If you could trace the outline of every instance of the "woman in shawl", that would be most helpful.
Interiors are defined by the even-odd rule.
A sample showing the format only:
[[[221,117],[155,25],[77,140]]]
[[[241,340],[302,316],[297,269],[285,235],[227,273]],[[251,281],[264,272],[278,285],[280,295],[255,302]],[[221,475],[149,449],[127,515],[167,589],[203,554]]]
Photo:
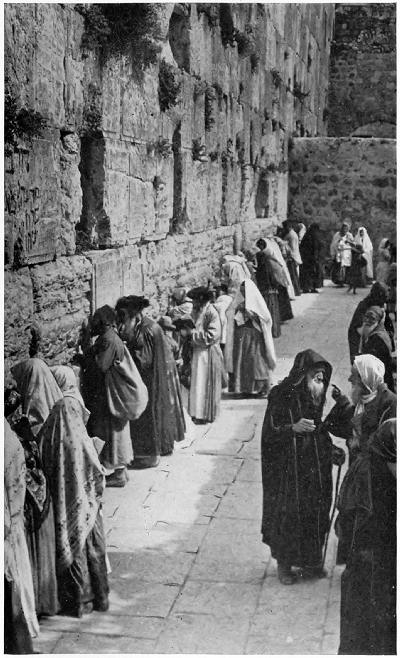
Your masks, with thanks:
[[[193,316],[195,327],[192,333],[192,340],[193,350],[189,399],[189,413],[195,422],[200,423],[213,422],[219,412],[222,388],[223,356],[220,348],[221,324],[218,312],[211,303],[212,295],[211,291],[205,287],[198,287],[191,290],[188,294],[193,300],[194,305]]]
[[[301,567],[304,577],[323,577],[322,553],[326,534],[328,530],[332,491],[332,442],[322,423],[322,414],[332,370],[331,365],[320,355],[309,349],[297,354],[289,376],[271,390],[262,430],[262,461],[263,507],[262,530],[263,542],[270,546],[272,555],[278,562],[278,576],[282,584],[289,585],[296,579],[291,566]]]
[[[105,539],[101,511],[101,498],[104,488],[104,470],[100,463],[93,439],[88,434],[86,429],[89,413],[76,386],[76,379],[73,370],[66,366],[56,366],[51,370],[64,395],[54,406],[38,437],[45,470],[49,473],[49,482],[54,504],[55,518],[57,576],[61,613],[81,617],[83,613],[95,610],[104,611],[108,609],[108,584],[105,551]]]
[[[276,366],[276,358],[272,335],[272,321],[270,313],[265,302],[255,284],[251,280],[246,280],[242,284],[240,289],[244,300],[239,304],[235,316],[235,328],[233,358],[234,366],[234,392],[247,395],[256,394],[266,396],[271,386],[270,373]]]
[[[353,294],[356,294],[356,289],[365,286],[365,279],[363,275],[367,262],[362,251],[362,245],[354,242],[350,246],[352,255],[351,260],[351,264],[348,269],[347,276],[347,282],[349,286],[347,292],[353,291]]]
[[[323,281],[321,281],[322,253],[323,245],[321,237],[319,224],[313,222],[308,229],[300,245],[300,252],[302,260],[302,264],[300,267],[300,284],[304,293],[318,293],[317,287],[321,287]]]
[[[116,308],[119,324],[120,335],[127,343],[127,347],[148,390],[148,402],[144,411],[140,417],[130,423],[130,428],[134,457],[131,467],[137,469],[156,467],[159,462],[160,455],[172,454],[175,442],[184,441],[185,427],[179,381],[175,361],[169,345],[159,324],[143,314],[143,310],[149,306],[149,300],[141,296],[130,295],[119,299]]]
[[[373,245],[369,236],[366,230],[363,226],[360,226],[356,234],[355,239],[355,244],[361,246],[363,256],[366,260],[365,273],[366,279],[371,282],[373,278]]]
[[[385,314],[384,309],[378,306],[372,306],[365,313],[361,330],[361,336],[359,352],[362,354],[371,354],[379,359],[385,365],[385,373],[384,380],[390,390],[394,392],[393,365],[391,351],[391,340],[384,326]]]
[[[38,636],[39,628],[35,610],[35,599],[32,576],[24,525],[24,505],[26,489],[26,472],[24,451],[17,436],[12,430],[9,423],[5,420],[4,435],[4,587],[4,650],[6,654],[32,654],[33,650],[31,637]]]
[[[28,548],[31,562],[37,615],[56,615],[59,609],[55,560],[55,542],[53,504],[48,484],[50,474],[42,465],[36,441],[38,434],[54,405],[62,398],[62,394],[47,364],[39,358],[31,358],[16,364],[11,371],[22,399],[22,417],[12,425],[22,441],[25,452],[27,465],[26,482],[27,489],[25,513]]]

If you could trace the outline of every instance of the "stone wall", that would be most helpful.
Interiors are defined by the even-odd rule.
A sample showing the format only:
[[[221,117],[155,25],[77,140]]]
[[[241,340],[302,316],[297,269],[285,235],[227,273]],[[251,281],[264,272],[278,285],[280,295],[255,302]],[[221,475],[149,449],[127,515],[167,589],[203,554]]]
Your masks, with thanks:
[[[348,4],[336,4],[334,39],[331,52],[329,95],[329,108],[328,135],[336,136],[396,137],[396,4],[383,2],[362,5]]]
[[[294,139],[293,146],[290,154],[289,215],[303,219],[308,225],[313,222],[319,222],[326,238],[326,246],[344,219],[350,219],[353,230],[361,225],[365,226],[376,249],[381,239],[385,237],[396,239],[396,140],[371,138],[318,138],[316,139]]]
[[[5,169],[6,325],[6,364],[27,355],[27,328],[33,320],[42,327],[44,355],[52,361],[70,358],[82,318],[102,303],[114,303],[120,294],[143,292],[151,298],[153,315],[165,310],[171,288],[178,283],[200,283],[217,274],[221,257],[235,246],[245,249],[261,233],[267,233],[287,216],[288,142],[292,135],[313,136],[326,134],[326,104],[329,54],[334,12],[333,4],[186,4],[156,5],[157,33],[147,40],[157,57],[143,62],[135,40],[136,53],[103,47],[93,34],[93,22],[69,4],[7,4],[5,8],[5,62],[6,90],[15,114],[24,109],[32,124],[34,112],[41,120],[40,132],[22,131],[7,149]],[[164,71],[178,91],[165,107],[159,100]]]

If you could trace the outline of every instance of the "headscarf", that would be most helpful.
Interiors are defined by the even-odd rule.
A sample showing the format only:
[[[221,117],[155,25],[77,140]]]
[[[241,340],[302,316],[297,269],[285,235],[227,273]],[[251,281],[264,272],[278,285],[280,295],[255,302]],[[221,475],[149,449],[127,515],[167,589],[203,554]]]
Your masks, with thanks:
[[[356,356],[353,364],[357,371],[364,386],[369,392],[368,394],[361,396],[361,399],[357,405],[354,414],[356,416],[363,413],[365,405],[375,399],[378,391],[378,387],[384,383],[385,365],[377,357],[367,354]]]
[[[245,301],[244,299],[245,311],[250,315],[256,315],[260,323],[265,345],[267,357],[267,361],[269,368],[274,369],[276,365],[276,357],[273,339],[272,336],[272,320],[270,312],[264,300],[255,283],[250,280],[245,280],[242,285],[244,286],[245,294]]]
[[[365,228],[366,227],[360,226],[357,231],[355,238],[355,243],[361,246],[363,250],[364,253],[369,253],[367,252],[373,251],[373,245],[369,236]],[[361,230],[363,231],[363,235],[361,237]]]
[[[110,326],[116,326],[116,314],[113,308],[109,305],[105,305],[95,310],[93,317],[99,320],[101,324],[104,329]]]
[[[50,367],[50,369],[64,397],[68,396],[76,399],[81,405],[87,415],[86,423],[89,417],[90,413],[86,408],[81,394],[78,388],[76,376],[72,368],[68,366],[59,365]]]
[[[290,300],[295,298],[294,290],[288,269],[280,248],[274,238],[268,238],[265,240],[266,244],[264,251],[267,256],[276,260],[280,267],[276,268],[274,265],[273,261],[270,261],[276,280],[287,289]]]
[[[22,413],[28,417],[33,435],[37,435],[48,416],[55,403],[62,398],[62,394],[49,368],[45,362],[38,358],[31,358],[20,362],[11,368],[11,372],[17,384],[18,390],[22,397]]]
[[[56,547],[57,569],[61,573],[82,555],[87,537],[93,528],[99,509],[99,498],[103,489],[103,468],[100,463],[92,438],[88,435],[84,420],[84,410],[80,402],[68,394],[57,402],[43,426],[38,438],[44,470],[48,473],[55,515]]]

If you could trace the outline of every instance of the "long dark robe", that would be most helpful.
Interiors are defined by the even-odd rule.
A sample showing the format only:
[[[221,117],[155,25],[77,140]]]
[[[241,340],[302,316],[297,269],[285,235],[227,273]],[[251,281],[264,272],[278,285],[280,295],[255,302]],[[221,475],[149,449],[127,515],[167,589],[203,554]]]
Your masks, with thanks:
[[[306,350],[296,356],[295,363],[288,377],[271,391],[262,431],[262,460],[263,506],[262,531],[263,541],[270,546],[272,556],[279,561],[295,566],[306,567],[316,567],[321,565],[323,544],[329,524],[329,514],[332,496],[332,444],[328,432],[321,426],[322,404],[316,409],[307,393],[305,386],[306,373],[317,364],[324,364],[327,387],[331,373],[331,366],[319,355],[312,350]],[[317,430],[313,433],[295,436],[291,426],[303,417],[314,420]]]
[[[132,455],[129,443],[129,431],[127,420],[116,418],[110,413],[105,382],[105,374],[113,365],[116,360],[121,361],[124,357],[124,345],[113,327],[108,327],[104,334],[98,337],[93,347],[84,358],[83,363],[82,393],[85,403],[91,414],[87,425],[87,429],[90,436],[96,436],[105,442],[101,455],[101,461],[109,467],[122,467],[131,461]]]
[[[174,442],[184,440],[185,426],[179,381],[174,358],[169,345],[160,326],[148,317],[144,317],[135,327],[127,342],[128,347],[148,390],[149,400],[147,407],[139,419],[130,423],[131,436],[135,460],[145,460],[155,458],[159,455],[167,455],[173,452]]]
[[[278,294],[278,285],[273,276],[273,274],[268,257],[264,251],[260,251],[256,253],[257,268],[255,275],[257,286],[265,301],[272,317],[272,335],[274,339],[281,335],[281,325],[280,306]]]
[[[395,418],[382,424],[370,440],[366,449],[351,467],[351,487],[347,484],[340,498],[338,524],[347,543],[346,568],[342,576],[341,591],[341,618],[339,654],[372,655],[396,655],[396,481],[386,463],[396,464]]]
[[[287,265],[289,273],[292,283],[294,291],[296,296],[301,296],[301,291],[298,273],[297,268],[298,267],[295,261],[290,257],[287,260]]]
[[[392,392],[394,392],[394,388],[393,367],[390,344],[390,338],[386,331],[381,331],[383,332],[372,333],[362,345],[361,354],[369,354],[374,356],[381,360],[381,361],[385,366],[385,370],[384,381]]]
[[[353,363],[355,356],[359,353],[360,335],[357,330],[363,325],[363,318],[368,308],[375,305],[383,307],[385,302],[385,293],[379,283],[375,283],[369,294],[360,302],[355,310],[348,329],[348,339],[351,364]],[[385,328],[392,340],[394,333],[393,324],[388,314],[386,314],[385,321]]]
[[[302,260],[302,265],[300,265],[300,285],[303,291],[310,291],[322,286],[322,279],[321,268],[323,244],[321,239],[319,230],[312,224],[307,231],[303,239],[300,244],[300,252]]]

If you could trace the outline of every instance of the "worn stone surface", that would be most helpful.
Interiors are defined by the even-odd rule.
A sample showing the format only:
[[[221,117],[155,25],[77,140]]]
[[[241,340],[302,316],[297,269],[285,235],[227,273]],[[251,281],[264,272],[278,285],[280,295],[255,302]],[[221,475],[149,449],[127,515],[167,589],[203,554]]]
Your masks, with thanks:
[[[348,4],[337,4],[335,16],[334,43],[331,54],[329,77],[328,118],[328,135],[333,136],[348,136],[355,133],[368,137],[395,137],[396,111],[396,5],[392,3],[371,3],[360,6]]]
[[[396,140],[371,138],[318,138],[316,139],[295,139],[290,159],[290,176],[289,195],[290,215],[302,218],[309,224],[314,221],[319,223],[326,238],[328,247],[332,236],[344,219],[349,219],[353,230],[361,225],[365,226],[376,249],[383,236],[396,240]]]

